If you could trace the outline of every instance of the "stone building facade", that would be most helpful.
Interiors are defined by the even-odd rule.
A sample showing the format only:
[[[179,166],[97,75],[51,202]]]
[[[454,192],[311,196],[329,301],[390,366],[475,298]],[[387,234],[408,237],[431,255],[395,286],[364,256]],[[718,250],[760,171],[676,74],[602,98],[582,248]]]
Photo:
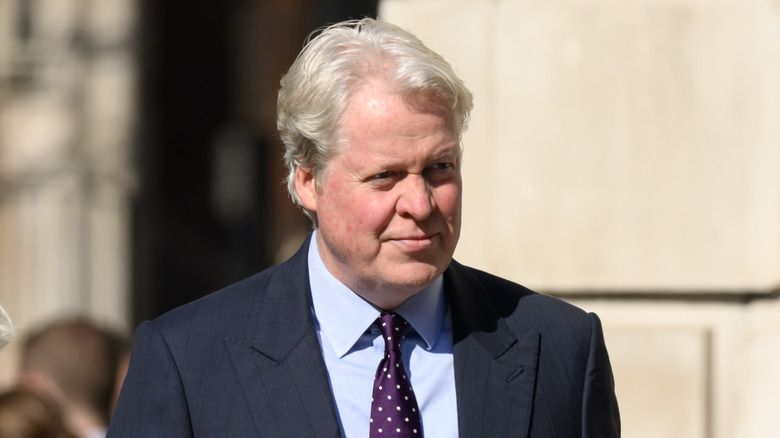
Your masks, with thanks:
[[[464,142],[464,226],[456,258],[572,302],[601,316],[612,358],[626,437],[732,438],[772,436],[780,402],[780,218],[780,2],[769,0],[702,2],[689,0],[587,1],[484,0],[384,0],[379,15],[411,30],[453,62],[475,94],[475,112]]]

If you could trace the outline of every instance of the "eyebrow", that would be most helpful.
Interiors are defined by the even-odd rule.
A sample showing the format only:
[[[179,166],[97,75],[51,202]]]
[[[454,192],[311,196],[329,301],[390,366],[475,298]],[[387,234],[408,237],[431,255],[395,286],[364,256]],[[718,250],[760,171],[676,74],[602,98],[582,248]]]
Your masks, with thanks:
[[[461,157],[462,149],[459,141],[454,141],[452,144],[448,143],[442,144],[443,149],[439,154],[432,156],[433,160],[438,160],[443,158],[447,158],[450,154],[454,153],[457,157]]]
[[[460,142],[455,141],[452,144],[444,143],[440,146],[437,146],[434,154],[424,160],[427,162],[435,162],[443,159],[447,159],[453,156],[459,159],[462,154],[462,149],[460,146]],[[381,161],[381,166],[391,168],[403,164],[401,159],[400,161],[397,156],[393,154],[383,154]]]

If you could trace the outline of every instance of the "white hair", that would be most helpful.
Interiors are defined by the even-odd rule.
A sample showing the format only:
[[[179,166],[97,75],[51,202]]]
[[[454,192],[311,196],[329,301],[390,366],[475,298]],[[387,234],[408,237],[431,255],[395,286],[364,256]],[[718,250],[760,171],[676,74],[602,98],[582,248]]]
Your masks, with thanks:
[[[0,349],[7,345],[14,338],[15,334],[15,329],[10,318],[1,305],[0,307]]]
[[[335,24],[322,30],[310,39],[281,81],[277,104],[277,127],[285,147],[284,161],[287,166],[287,188],[294,202],[303,207],[295,189],[295,173],[298,166],[307,168],[315,177],[315,183],[319,184],[327,164],[338,151],[337,132],[353,94],[364,84],[373,78],[380,78],[395,89],[410,106],[434,103],[441,106],[451,113],[458,136],[465,130],[473,104],[472,95],[447,61],[410,33],[390,23],[365,18],[361,20],[350,20]],[[303,209],[317,227],[316,214]]]

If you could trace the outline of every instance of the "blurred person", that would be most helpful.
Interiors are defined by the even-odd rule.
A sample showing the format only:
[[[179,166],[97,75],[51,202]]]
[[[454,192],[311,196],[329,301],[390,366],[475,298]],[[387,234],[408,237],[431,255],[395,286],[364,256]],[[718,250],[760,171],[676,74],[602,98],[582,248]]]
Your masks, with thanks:
[[[35,393],[19,389],[13,389],[0,394],[0,438],[76,438],[67,431],[57,408]]]
[[[620,436],[620,423],[611,367],[598,317],[559,300],[533,292],[517,284],[462,265],[452,259],[461,226],[461,137],[472,107],[472,96],[447,62],[411,34],[389,23],[367,19],[334,24],[310,39],[280,83],[277,124],[284,144],[290,195],[311,219],[314,231],[290,260],[139,326],[126,380],[109,430],[109,437],[184,437],[237,436],[288,437],[518,437],[559,438]]]
[[[128,349],[127,342],[120,334],[102,327],[87,318],[76,317],[56,321],[30,333],[22,344],[19,377],[20,386],[37,394],[54,403],[60,408],[65,425],[72,434],[79,438],[97,438],[105,436],[113,405],[117,376],[123,356]]]

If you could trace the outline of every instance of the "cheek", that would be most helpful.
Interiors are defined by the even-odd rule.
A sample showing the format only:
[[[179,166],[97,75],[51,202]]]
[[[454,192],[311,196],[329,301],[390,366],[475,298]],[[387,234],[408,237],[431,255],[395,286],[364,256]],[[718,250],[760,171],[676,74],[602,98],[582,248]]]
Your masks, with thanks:
[[[395,207],[394,197],[389,193],[381,193],[371,192],[363,195],[354,197],[353,203],[348,207],[354,211],[355,227],[360,230],[367,231],[377,234],[381,233],[387,226],[394,216]]]
[[[462,193],[460,184],[451,184],[437,188],[436,195],[436,203],[443,216],[449,221],[459,221],[461,212]]]
[[[353,241],[355,245],[361,245],[357,241],[360,235],[368,233],[375,234],[381,231],[391,216],[394,209],[386,195],[361,191],[345,185],[334,185],[328,188],[328,193],[337,193],[339,196],[329,196],[325,198],[325,208],[323,212],[327,218],[329,227],[338,230],[344,237]]]

